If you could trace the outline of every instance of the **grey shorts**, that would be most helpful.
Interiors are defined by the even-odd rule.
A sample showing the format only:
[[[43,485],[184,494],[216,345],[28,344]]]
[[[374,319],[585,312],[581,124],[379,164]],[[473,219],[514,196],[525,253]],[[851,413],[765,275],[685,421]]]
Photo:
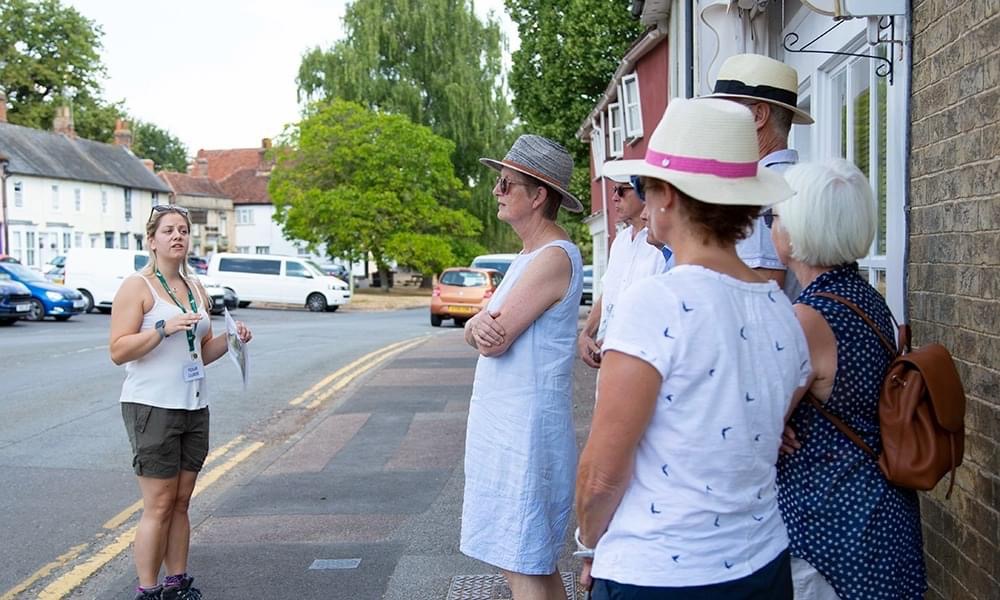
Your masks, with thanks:
[[[208,454],[209,441],[209,407],[192,411],[177,409],[168,409],[133,403],[121,403],[123,419],[132,449],[134,472],[139,476],[164,479],[176,477],[180,470],[199,472]]]

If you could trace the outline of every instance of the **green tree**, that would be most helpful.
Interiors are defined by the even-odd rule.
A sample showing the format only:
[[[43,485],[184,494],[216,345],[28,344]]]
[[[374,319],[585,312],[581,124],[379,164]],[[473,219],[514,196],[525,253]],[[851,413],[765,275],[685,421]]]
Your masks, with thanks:
[[[456,176],[450,159],[455,144],[401,115],[374,112],[356,103],[338,100],[312,105],[301,122],[287,130],[273,152],[276,162],[268,187],[276,209],[275,218],[289,237],[306,241],[312,248],[324,243],[329,254],[354,260],[375,259],[383,282],[387,282],[390,262],[410,266],[428,274],[456,263],[456,251],[481,232],[481,225],[470,213],[458,208],[468,196],[468,189]]]
[[[106,74],[100,56],[102,32],[100,26],[58,0],[3,0],[0,4],[0,84],[7,96],[10,107],[8,118],[10,122],[34,128],[50,129],[57,104],[70,104],[73,108],[77,133],[84,137],[107,142],[121,106],[101,101],[100,79]]]
[[[461,200],[486,226],[482,241],[497,250],[509,247],[513,239],[508,228],[495,219],[496,203],[490,192],[495,176],[478,162],[478,157],[503,155],[511,140],[512,115],[502,84],[502,53],[505,41],[497,20],[480,21],[475,15],[471,0],[355,0],[347,8],[344,20],[345,38],[326,50],[315,48],[304,55],[297,78],[300,98],[343,98],[376,110],[406,115],[411,121],[429,126],[435,133],[455,143],[451,157],[458,177],[473,187],[472,197]]]
[[[576,139],[576,132],[605,91],[621,59],[642,31],[639,21],[630,15],[629,2],[622,0],[504,0],[511,20],[518,26],[521,47],[512,54],[513,63],[509,81],[515,109],[526,130],[558,140],[572,153],[576,165],[570,191],[582,199],[590,197],[589,146]],[[580,219],[566,215],[560,220],[581,246],[590,247],[589,233]]]
[[[131,127],[133,137],[132,152],[141,158],[153,159],[156,170],[169,170],[179,172],[185,172],[188,161],[188,149],[179,139],[168,131],[150,123],[136,120]]]

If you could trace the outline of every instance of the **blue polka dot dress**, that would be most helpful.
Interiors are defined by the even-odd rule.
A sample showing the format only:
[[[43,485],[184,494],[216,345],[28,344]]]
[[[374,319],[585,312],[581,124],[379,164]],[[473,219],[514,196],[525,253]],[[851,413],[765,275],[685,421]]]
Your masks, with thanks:
[[[794,412],[790,422],[802,447],[790,456],[782,454],[778,464],[779,506],[790,536],[792,555],[807,561],[827,579],[842,600],[922,598],[927,588],[917,493],[891,485],[884,477],[875,461],[804,400]],[[871,328],[846,305],[812,294],[829,291],[853,302],[867,314],[891,340],[895,337],[888,307],[878,292],[859,276],[856,263],[839,267],[818,276],[795,301],[809,306],[823,315],[838,341],[837,368],[832,395],[824,406],[852,427],[876,453],[881,451],[877,406],[880,387],[891,358]]]

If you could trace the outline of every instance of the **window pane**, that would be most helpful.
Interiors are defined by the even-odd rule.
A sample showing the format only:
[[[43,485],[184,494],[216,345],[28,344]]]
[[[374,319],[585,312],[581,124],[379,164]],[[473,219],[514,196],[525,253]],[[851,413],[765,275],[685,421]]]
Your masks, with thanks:
[[[870,113],[869,60],[857,60],[850,66],[851,88],[853,115],[852,131],[853,137],[853,154],[850,158],[870,181],[871,175],[870,153],[871,142],[870,138],[871,130]]]
[[[792,134],[792,147],[799,153],[799,157],[800,162],[805,162],[810,160],[811,156],[811,147],[812,131],[813,125],[793,124],[791,132]],[[806,112],[811,114],[811,96],[806,96],[801,98],[798,106]]]
[[[834,100],[834,104],[840,124],[840,128],[834,132],[835,140],[835,145],[840,157],[848,158],[847,132],[848,128],[846,73],[843,71],[835,77],[833,84]]]

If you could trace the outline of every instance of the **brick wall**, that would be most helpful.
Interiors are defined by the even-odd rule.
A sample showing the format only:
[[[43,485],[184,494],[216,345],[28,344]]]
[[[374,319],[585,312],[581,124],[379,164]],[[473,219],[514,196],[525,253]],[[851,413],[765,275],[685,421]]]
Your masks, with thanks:
[[[965,462],[958,472],[955,492],[950,500],[945,500],[946,481],[930,493],[922,494],[925,546],[930,587],[927,598],[1000,598],[1000,519],[998,513],[1000,494],[1000,187],[1000,2],[993,0],[914,0],[912,4],[913,58],[911,112],[911,178],[908,281],[909,312],[916,342],[941,341],[953,352],[967,393],[967,432]]]

